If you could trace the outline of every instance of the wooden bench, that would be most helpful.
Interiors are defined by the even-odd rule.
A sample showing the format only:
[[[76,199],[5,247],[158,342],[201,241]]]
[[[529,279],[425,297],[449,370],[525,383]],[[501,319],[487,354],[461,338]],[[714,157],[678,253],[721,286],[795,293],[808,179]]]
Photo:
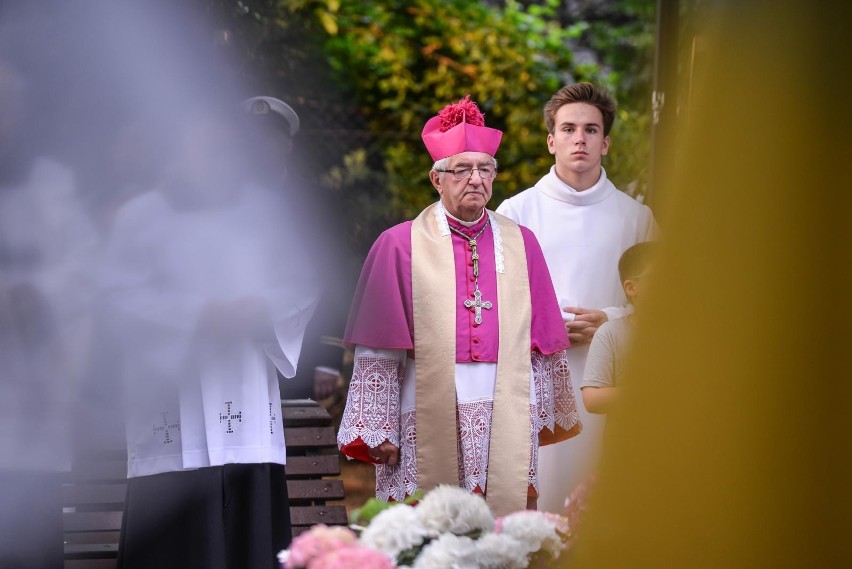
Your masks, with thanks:
[[[65,557],[65,569],[115,569],[126,487],[126,453],[123,449],[97,452],[77,460],[63,485],[63,510]],[[339,456],[331,417],[326,410],[311,400],[287,400],[282,402],[282,411],[288,455],[286,469],[291,519],[294,537],[316,524],[343,525],[348,523],[345,505],[327,503],[344,499],[343,481],[333,478],[340,474]]]
[[[340,475],[339,453],[337,449],[336,435],[329,412],[312,400],[285,400],[282,406],[288,457],[286,467],[291,519],[294,537],[314,525],[321,523],[328,525],[346,525],[348,521],[346,510],[342,504],[331,505],[326,502],[344,500],[344,489],[342,480],[325,478]]]

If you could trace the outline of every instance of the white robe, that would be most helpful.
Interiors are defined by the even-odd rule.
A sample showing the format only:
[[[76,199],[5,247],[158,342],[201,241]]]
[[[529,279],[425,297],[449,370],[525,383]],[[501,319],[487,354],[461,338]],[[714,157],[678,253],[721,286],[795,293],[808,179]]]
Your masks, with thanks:
[[[289,235],[287,213],[282,201],[266,191],[246,187],[232,206],[194,210],[177,210],[160,191],[150,192],[128,203],[117,218],[104,272],[104,288],[109,297],[115,327],[121,338],[128,395],[127,408],[128,473],[130,477],[231,463],[286,463],[276,366],[286,378],[294,375],[304,332],[320,292],[312,274],[310,262],[299,250],[297,236]],[[249,297],[265,302],[269,322],[262,337],[232,337],[223,342],[198,342],[209,331],[199,328],[204,311],[212,303],[226,303]]]
[[[90,347],[93,257],[97,244],[97,232],[81,203],[72,171],[50,159],[36,158],[29,167],[27,176],[14,186],[0,189],[0,345],[0,469],[68,469],[70,465],[70,435],[73,424],[72,407],[77,383]],[[24,302],[16,292],[28,291]]]
[[[504,201],[496,211],[531,229],[540,243],[549,269],[560,305],[604,310],[610,319],[627,315],[628,309],[616,266],[624,250],[639,242],[654,239],[657,227],[650,209],[617,189],[607,178],[603,168],[598,182],[586,191],[576,192],[555,175],[555,166],[534,187]],[[596,468],[605,416],[588,414],[583,405],[580,389],[589,345],[568,348],[568,362],[584,428],[582,434],[566,442],[540,448],[539,465],[540,509],[553,512],[564,511],[564,498]]]

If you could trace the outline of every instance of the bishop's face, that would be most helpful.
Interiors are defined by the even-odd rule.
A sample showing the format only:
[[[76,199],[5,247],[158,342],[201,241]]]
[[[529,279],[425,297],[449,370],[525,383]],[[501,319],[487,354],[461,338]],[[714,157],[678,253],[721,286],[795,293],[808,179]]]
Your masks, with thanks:
[[[494,172],[494,161],[491,155],[481,152],[464,152],[450,157],[446,170],[458,171],[469,170],[470,175],[457,180],[453,173],[430,171],[430,178],[441,197],[441,202],[448,213],[464,221],[474,221],[480,217],[492,194],[492,188],[494,177],[482,178],[479,169]]]

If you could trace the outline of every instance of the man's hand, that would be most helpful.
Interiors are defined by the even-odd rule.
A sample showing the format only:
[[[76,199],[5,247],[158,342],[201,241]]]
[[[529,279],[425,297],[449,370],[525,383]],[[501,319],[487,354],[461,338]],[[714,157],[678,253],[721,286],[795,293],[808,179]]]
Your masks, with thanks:
[[[367,453],[375,460],[383,464],[390,466],[395,466],[398,464],[399,454],[399,448],[391,443],[387,440],[375,448],[370,448]]]
[[[608,320],[606,313],[600,310],[589,309],[578,307],[564,307],[564,311],[575,315],[573,321],[568,321],[565,324],[569,339],[572,344],[586,344],[590,343],[594,334],[601,325]]]

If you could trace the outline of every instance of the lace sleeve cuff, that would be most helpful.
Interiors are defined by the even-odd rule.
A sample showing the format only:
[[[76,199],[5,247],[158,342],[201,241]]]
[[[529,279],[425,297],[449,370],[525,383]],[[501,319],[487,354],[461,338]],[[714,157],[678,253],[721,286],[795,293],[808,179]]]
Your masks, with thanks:
[[[536,397],[534,424],[540,434],[539,440],[541,445],[551,444],[565,440],[579,434],[582,428],[574,394],[565,349],[550,355],[545,355],[535,350],[532,354],[533,378]]]
[[[363,460],[366,455],[366,447],[375,448],[386,440],[397,446],[400,446],[400,388],[405,368],[406,354],[404,350],[379,350],[358,346],[356,350],[353,371],[346,404],[337,438],[341,451],[353,458]]]

